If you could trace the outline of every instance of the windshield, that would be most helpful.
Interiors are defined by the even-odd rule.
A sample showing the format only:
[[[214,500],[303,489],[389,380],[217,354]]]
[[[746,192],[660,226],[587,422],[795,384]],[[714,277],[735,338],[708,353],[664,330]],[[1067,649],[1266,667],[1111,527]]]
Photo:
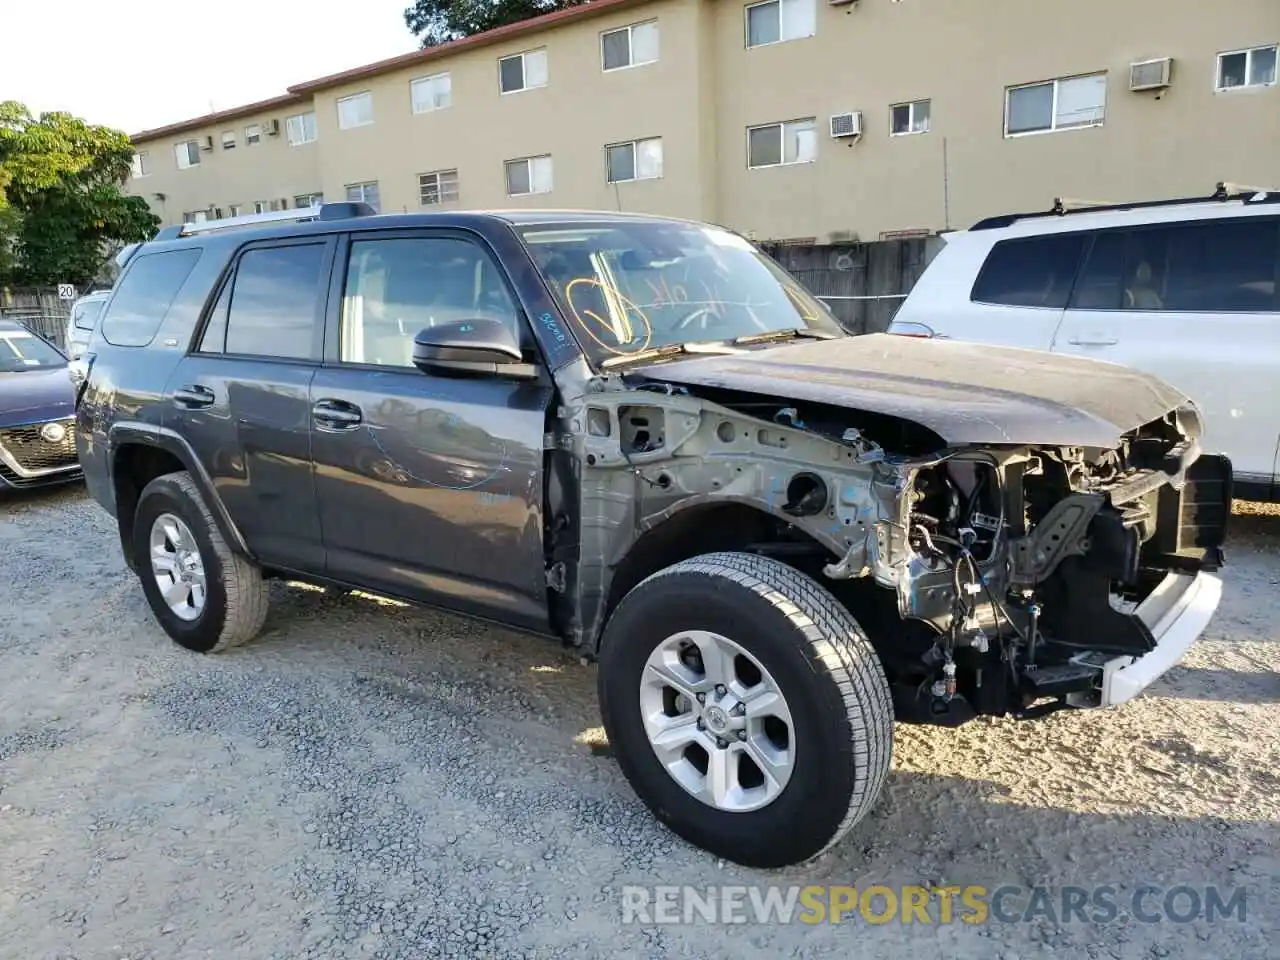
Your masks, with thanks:
[[[704,341],[727,341],[785,330],[839,337],[843,331],[827,309],[745,239],[715,227],[672,222],[621,222],[567,226],[532,225],[519,230],[581,345],[596,365],[670,345]]]
[[[67,361],[59,352],[44,340],[25,330],[19,330],[0,328],[0,373],[9,373],[65,366]]]

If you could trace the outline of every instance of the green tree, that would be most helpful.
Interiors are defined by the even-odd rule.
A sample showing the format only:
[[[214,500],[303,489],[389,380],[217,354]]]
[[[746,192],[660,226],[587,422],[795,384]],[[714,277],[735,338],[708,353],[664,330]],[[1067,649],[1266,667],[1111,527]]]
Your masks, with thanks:
[[[420,40],[423,48],[430,47],[524,20],[557,10],[575,6],[585,0],[418,0],[403,12],[408,29]]]
[[[123,244],[145,240],[154,235],[160,224],[141,197],[126,196],[121,190],[128,176],[134,151],[126,134],[107,127],[91,125],[66,113],[46,113],[35,118],[24,105],[10,101],[0,103],[0,280],[38,285],[66,282],[82,285],[91,282],[113,250]]]

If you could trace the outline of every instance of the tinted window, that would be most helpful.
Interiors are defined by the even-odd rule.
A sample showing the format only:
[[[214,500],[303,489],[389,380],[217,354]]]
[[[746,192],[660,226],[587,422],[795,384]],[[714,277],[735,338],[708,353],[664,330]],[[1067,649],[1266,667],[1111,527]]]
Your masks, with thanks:
[[[322,243],[249,250],[240,258],[231,295],[225,347],[227,353],[303,359],[312,357],[320,290],[320,279],[325,247]]]
[[[77,305],[73,314],[73,323],[78,330],[91,331],[105,301],[100,299],[99,300],[85,301]]]
[[[1122,303],[1124,258],[1126,234],[1120,231],[1098,233],[1094,238],[1084,266],[1075,286],[1071,301],[1072,309],[1118,309]]]
[[[233,284],[229,279],[223,286],[219,294],[218,299],[210,315],[198,349],[202,352],[220,353],[225,351],[228,312]]]
[[[1173,311],[1263,312],[1277,310],[1276,289],[1278,220],[1252,219],[1233,222],[1205,222],[1169,231],[1165,288],[1166,309]]]
[[[351,248],[343,302],[341,357],[343,361],[412,367],[413,338],[422,329],[463,319],[493,318],[508,324],[519,340],[517,310],[493,260],[477,244],[454,238],[401,238],[353,242]]]
[[[119,346],[144,347],[153,339],[177,294],[202,253],[199,248],[192,248],[137,256],[121,279],[102,324],[102,335],[107,342]]]
[[[1064,308],[1074,281],[1085,238],[1081,233],[1066,233],[1041,237],[998,242],[988,257],[973,288],[971,299],[980,302],[1031,307]]]

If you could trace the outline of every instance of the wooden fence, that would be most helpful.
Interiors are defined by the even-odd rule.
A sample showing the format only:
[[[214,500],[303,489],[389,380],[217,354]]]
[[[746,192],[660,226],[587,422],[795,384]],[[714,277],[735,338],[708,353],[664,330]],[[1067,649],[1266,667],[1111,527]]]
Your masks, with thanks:
[[[936,251],[938,242],[935,238],[914,238],[841,245],[780,245],[760,244],[761,248],[797,278],[802,285],[826,304],[849,332],[858,334],[884,331]]]

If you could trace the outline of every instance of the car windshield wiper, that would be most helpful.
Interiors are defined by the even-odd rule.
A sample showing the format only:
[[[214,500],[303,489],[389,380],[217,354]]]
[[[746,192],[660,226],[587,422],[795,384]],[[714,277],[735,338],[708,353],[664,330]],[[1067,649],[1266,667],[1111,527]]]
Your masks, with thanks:
[[[608,358],[600,362],[601,368],[612,368],[626,363],[660,359],[683,354],[733,354],[741,352],[732,344],[726,341],[693,341],[691,342],[677,342]]]
[[[836,339],[839,335],[816,330],[809,328],[786,328],[755,334],[745,335],[735,338],[732,342],[736,345],[754,344],[786,339],[799,338]]]

